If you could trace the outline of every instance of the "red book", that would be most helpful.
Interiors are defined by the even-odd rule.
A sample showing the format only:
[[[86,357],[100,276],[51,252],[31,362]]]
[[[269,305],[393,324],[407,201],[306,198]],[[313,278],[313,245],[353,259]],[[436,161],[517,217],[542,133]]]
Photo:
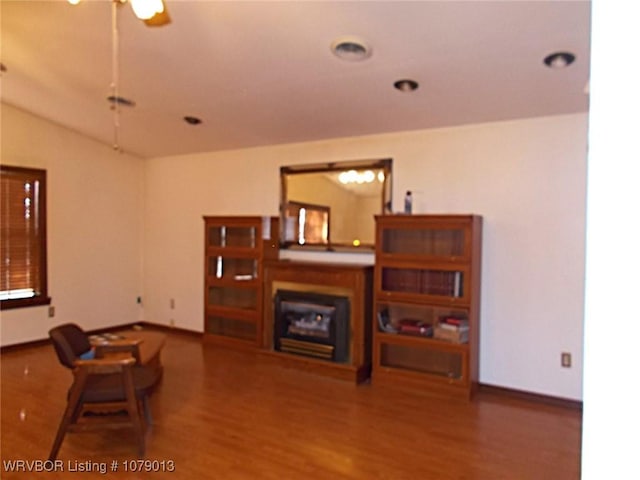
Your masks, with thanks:
[[[455,317],[446,317],[441,320],[441,323],[443,323],[460,327],[466,326],[470,325],[468,319],[461,318]]]
[[[413,334],[413,335],[432,336],[433,334],[433,329],[431,325],[418,320],[410,319],[403,319],[399,321],[399,329],[400,333]]]

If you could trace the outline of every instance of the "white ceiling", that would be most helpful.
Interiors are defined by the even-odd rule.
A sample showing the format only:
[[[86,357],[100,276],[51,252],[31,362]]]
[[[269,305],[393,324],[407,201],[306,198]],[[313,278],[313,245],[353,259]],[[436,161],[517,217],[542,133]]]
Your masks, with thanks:
[[[303,141],[588,111],[588,97],[584,92],[589,73],[590,3],[582,1],[432,1],[340,2],[202,1],[168,0],[171,25],[151,28],[136,19],[128,4],[117,8],[120,50],[118,93],[136,102],[136,107],[121,109],[118,144],[127,152],[150,157]],[[2,100],[112,145],[114,141],[113,115],[107,102],[112,76],[111,31],[111,1],[84,0],[78,7],[59,1],[1,0],[1,60],[8,70],[2,74]],[[337,36],[356,35],[372,46],[372,56],[364,62],[346,62],[331,55],[330,46]],[[545,68],[542,58],[556,50],[574,52],[577,61],[565,70]],[[421,86],[413,93],[402,93],[392,87],[401,78],[415,79]],[[182,119],[186,114],[201,117],[203,124],[189,127]]]

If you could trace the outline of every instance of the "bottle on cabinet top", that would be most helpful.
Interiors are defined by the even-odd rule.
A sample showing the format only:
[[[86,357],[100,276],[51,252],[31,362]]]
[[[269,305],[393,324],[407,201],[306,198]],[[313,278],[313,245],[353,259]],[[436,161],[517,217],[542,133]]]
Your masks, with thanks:
[[[407,190],[405,195],[404,204],[404,213],[407,214],[411,214],[412,212],[412,195],[411,191]]]

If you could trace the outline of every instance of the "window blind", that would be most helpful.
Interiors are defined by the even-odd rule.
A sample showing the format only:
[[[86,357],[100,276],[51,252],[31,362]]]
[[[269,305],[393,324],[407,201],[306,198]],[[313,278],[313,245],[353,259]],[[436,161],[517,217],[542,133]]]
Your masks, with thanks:
[[[0,300],[3,308],[48,303],[47,290],[46,255],[46,210],[45,206],[46,192],[46,171],[42,170],[7,166],[2,165],[1,169],[0,184],[1,219],[0,224],[0,252],[1,264],[0,287]]]

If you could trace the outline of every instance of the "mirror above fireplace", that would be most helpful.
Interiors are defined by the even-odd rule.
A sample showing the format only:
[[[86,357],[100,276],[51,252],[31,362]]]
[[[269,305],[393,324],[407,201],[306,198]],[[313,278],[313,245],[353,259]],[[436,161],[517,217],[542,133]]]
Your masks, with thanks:
[[[306,164],[281,167],[280,239],[282,248],[309,249],[335,251],[372,251],[375,243],[375,215],[391,212],[392,158],[367,160],[336,162],[321,164]]]

